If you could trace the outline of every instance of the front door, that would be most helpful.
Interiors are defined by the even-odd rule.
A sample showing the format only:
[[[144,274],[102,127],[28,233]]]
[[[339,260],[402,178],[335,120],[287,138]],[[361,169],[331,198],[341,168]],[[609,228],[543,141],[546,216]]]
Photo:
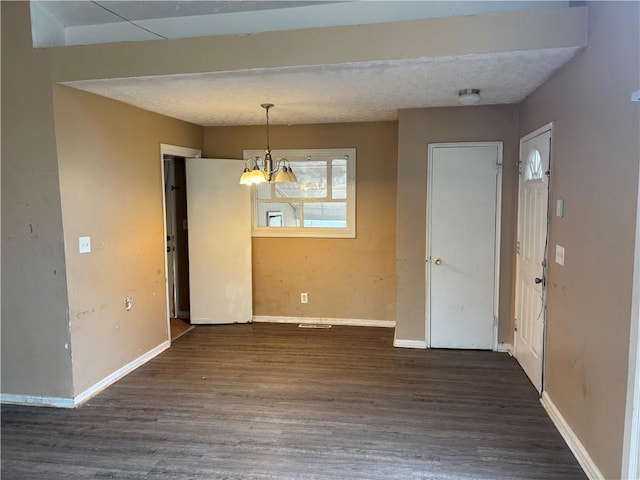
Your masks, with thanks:
[[[551,129],[546,127],[521,139],[517,242],[514,350],[514,355],[537,390],[541,392],[542,386],[545,316],[546,270],[548,227],[548,209]]]
[[[502,147],[500,141],[483,143],[429,144],[428,192],[427,311],[427,325],[428,345],[433,348],[495,349],[497,315],[498,267]]]

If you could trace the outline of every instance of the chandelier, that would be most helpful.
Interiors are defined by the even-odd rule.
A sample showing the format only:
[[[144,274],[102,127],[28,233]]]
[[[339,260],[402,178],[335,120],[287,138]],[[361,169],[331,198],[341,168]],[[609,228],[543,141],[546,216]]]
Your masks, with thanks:
[[[264,103],[260,106],[266,110],[266,117],[267,145],[264,158],[258,156],[245,160],[245,167],[240,179],[240,184],[247,185],[258,184],[267,182],[270,183],[286,183],[297,182],[297,179],[291,168],[290,163],[286,158],[277,158],[275,171],[273,167],[274,163],[271,154],[269,138],[269,109],[275,105],[268,103]]]

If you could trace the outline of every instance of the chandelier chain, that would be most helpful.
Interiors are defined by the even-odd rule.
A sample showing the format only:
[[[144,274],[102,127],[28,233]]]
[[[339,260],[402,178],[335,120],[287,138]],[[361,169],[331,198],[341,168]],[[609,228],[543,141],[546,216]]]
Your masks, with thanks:
[[[267,149],[270,153],[270,144],[269,125],[269,107],[266,107],[266,114],[267,132]]]

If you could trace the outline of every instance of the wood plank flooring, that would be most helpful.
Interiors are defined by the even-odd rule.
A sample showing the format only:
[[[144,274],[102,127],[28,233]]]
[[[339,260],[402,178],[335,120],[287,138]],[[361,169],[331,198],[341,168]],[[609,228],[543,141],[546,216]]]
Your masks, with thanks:
[[[2,406],[1,462],[3,479],[346,479],[585,479],[584,474],[541,406],[537,394],[513,358],[495,352],[393,349],[393,329],[348,327],[315,330],[289,325],[252,324],[195,328],[176,341],[170,349],[75,410],[10,406]]]
[[[171,340],[174,341],[186,333],[190,330],[195,328],[187,322],[181,319],[177,318],[170,318],[170,330]]]

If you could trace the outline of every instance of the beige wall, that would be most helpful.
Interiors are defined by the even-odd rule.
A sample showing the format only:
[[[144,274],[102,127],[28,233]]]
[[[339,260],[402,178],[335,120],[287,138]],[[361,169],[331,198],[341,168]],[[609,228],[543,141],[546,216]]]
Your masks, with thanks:
[[[355,147],[357,151],[357,207],[357,239],[268,238],[253,238],[253,275],[254,315],[293,316],[394,320],[395,290],[395,216],[397,137],[397,122],[327,125],[273,126],[271,130],[271,145],[277,148],[324,148]],[[206,128],[204,154],[209,157],[242,158],[243,149],[261,149],[265,147],[265,130],[263,126],[249,127]],[[300,292],[309,292],[309,304],[300,304]],[[279,261],[285,254],[287,262]]]
[[[53,397],[70,397],[72,392],[71,357],[68,323],[65,256],[56,153],[51,85],[46,51],[31,49],[28,3],[2,2],[2,173],[2,328],[2,393],[7,394],[34,395]]]
[[[74,394],[78,395],[110,374],[168,339],[165,280],[165,245],[163,227],[163,182],[161,168],[160,143],[164,143],[201,149],[203,129],[197,126],[145,111],[108,99],[66,87],[56,86],[54,90],[56,131],[64,229],[73,366]],[[92,253],[78,254],[78,236],[91,236]],[[125,310],[125,296],[133,297],[133,309]]]
[[[554,122],[552,162],[552,207],[559,198],[565,199],[565,218],[552,217],[550,244],[552,256],[556,243],[566,247],[566,261],[564,267],[550,262],[548,299],[545,389],[606,478],[620,478],[630,322],[636,200],[638,179],[640,117],[639,104],[630,102],[631,92],[640,88],[639,41],[640,4],[636,2],[621,3],[589,3],[589,47],[526,100],[521,109],[521,134],[525,134],[550,121]]]
[[[511,327],[514,229],[517,182],[518,136],[518,107],[509,105],[401,110],[399,116],[398,184],[397,211],[397,266],[396,339],[425,341],[426,274],[425,269],[426,235],[427,165],[427,147],[428,143],[482,141],[504,141],[503,158],[502,215],[499,321],[498,342],[511,343],[512,334]]]

